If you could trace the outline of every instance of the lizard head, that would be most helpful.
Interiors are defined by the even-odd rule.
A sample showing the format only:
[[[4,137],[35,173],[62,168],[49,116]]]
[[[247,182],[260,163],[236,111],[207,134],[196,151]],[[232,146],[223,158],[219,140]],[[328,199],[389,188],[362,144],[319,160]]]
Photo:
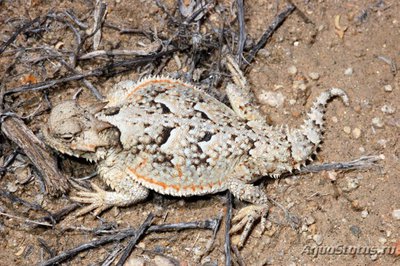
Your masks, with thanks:
[[[110,124],[97,119],[94,115],[100,108],[84,108],[78,105],[76,101],[71,100],[62,103],[53,108],[50,114],[47,124],[43,127],[42,132],[46,143],[51,147],[62,153],[77,157],[81,157],[93,162],[103,158],[109,148],[117,146],[119,142],[119,131]]]

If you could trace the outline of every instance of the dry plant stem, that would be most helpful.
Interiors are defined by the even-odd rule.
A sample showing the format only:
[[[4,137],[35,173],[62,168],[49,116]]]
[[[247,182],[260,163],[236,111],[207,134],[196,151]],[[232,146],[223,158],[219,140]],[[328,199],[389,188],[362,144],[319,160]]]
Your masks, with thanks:
[[[82,81],[86,87],[90,90],[97,99],[101,101],[104,100],[104,97],[91,82],[84,78],[83,77]],[[61,63],[70,71],[74,74],[78,75],[82,73],[80,73],[66,62],[62,59],[61,58]]]
[[[238,246],[233,245],[232,248],[233,251],[237,259],[237,262],[239,266],[244,266],[246,265],[243,258],[240,253],[240,252],[237,247]]]
[[[112,264],[123,249],[123,248],[119,243],[117,244],[116,244],[114,249],[108,254],[107,258],[102,261],[101,266],[108,266],[112,265]]]
[[[56,252],[50,247],[49,247],[45,241],[46,240],[44,240],[40,238],[38,238],[37,241],[38,241],[40,246],[44,249],[44,251],[50,255],[52,257],[56,255]]]
[[[56,85],[72,81],[74,81],[82,79],[86,77],[95,76],[100,75],[100,73],[94,71],[84,74],[80,74],[68,76],[63,78],[50,80],[36,83],[32,84],[29,84],[18,87],[8,90],[4,92],[4,95],[8,95],[16,93],[32,91],[38,91],[42,90],[47,89]]]
[[[10,166],[18,154],[18,149],[16,149],[10,154],[12,155],[7,156],[3,165],[3,166],[0,167],[0,176],[6,172],[8,167]]]
[[[114,235],[108,236],[103,237],[100,239],[83,244],[76,247],[72,249],[66,251],[48,260],[38,264],[38,265],[43,266],[48,266],[57,264],[75,256],[81,252],[87,250],[95,248],[99,246],[107,244],[114,241],[120,241],[128,237],[133,236],[136,234],[136,230],[132,229],[130,229],[123,232],[118,233]]]
[[[289,5],[286,6],[284,10],[279,13],[272,23],[264,33],[260,39],[257,43],[250,51],[247,57],[246,58],[247,64],[251,63],[258,51],[263,48],[272,35],[282,24],[287,17],[295,10],[295,6],[289,4]]]
[[[26,23],[14,32],[12,36],[4,43],[0,46],[0,56],[5,50],[18,36],[20,34],[26,30],[35,23],[39,21],[41,17],[38,17]]]
[[[1,129],[5,136],[17,144],[30,159],[33,164],[42,176],[46,184],[46,190],[51,195],[57,195],[65,193],[68,191],[68,185],[67,178],[58,171],[56,159],[46,150],[44,143],[40,141],[32,131],[25,125],[23,121],[15,117],[6,117],[1,125]]]
[[[16,203],[21,204],[31,210],[41,211],[46,213],[49,214],[49,213],[47,210],[43,209],[43,207],[36,203],[31,203],[22,199],[18,197],[12,193],[8,191],[1,189],[0,190],[0,197],[6,198],[14,204]]]
[[[227,204],[225,222],[225,241],[224,245],[225,257],[225,265],[228,266],[232,265],[231,250],[230,230],[231,229],[232,209],[232,195],[228,190],[227,195]]]
[[[184,230],[193,229],[202,229],[211,230],[215,231],[217,227],[218,228],[221,221],[220,217],[201,221],[190,222],[184,223],[164,224],[158,225],[153,225],[148,228],[147,232],[167,232]],[[115,234],[119,233],[124,232],[132,229],[128,229],[104,230],[105,229],[100,230],[97,228],[70,227],[65,227],[67,228],[62,228],[62,231],[80,231],[92,233],[97,235],[102,234]]]
[[[161,45],[157,42],[155,46],[154,44],[154,49],[150,49],[150,51],[146,51],[148,50],[147,47],[145,51],[145,49],[129,50],[99,50],[87,53],[83,55],[78,59],[82,60],[89,59],[101,56],[107,56],[105,57],[116,56],[141,56],[148,55],[152,53],[154,53],[159,49]]]
[[[18,220],[21,220],[25,222],[26,223],[31,224],[44,226],[48,227],[52,227],[54,225],[44,222],[43,222],[27,219],[26,218],[13,215],[5,213],[0,211],[0,215],[4,216]]]
[[[49,221],[53,223],[54,224],[58,223],[60,221],[70,213],[74,211],[80,207],[80,205],[76,203],[73,203],[58,211],[54,213],[52,213],[39,219],[40,221],[44,220],[45,221]]]
[[[93,15],[94,17],[94,23],[93,30],[94,34],[93,39],[93,50],[97,50],[100,44],[102,34],[101,29],[103,21],[104,21],[107,9],[106,10],[107,6],[102,0],[97,0],[96,3],[96,7]]]
[[[204,229],[213,230],[217,227],[219,226],[219,219],[217,218],[215,219],[210,219],[203,221],[192,222],[184,223],[168,224],[160,225],[156,225],[150,226],[147,232],[163,232],[180,230],[193,229]]]
[[[50,88],[56,85],[72,81],[82,80],[83,78],[97,76],[97,77],[104,76],[110,76],[133,69],[135,67],[147,64],[165,56],[170,56],[179,49],[172,49],[167,51],[158,53],[158,54],[139,57],[127,60],[123,60],[112,63],[98,68],[91,71],[87,73],[71,75],[58,79],[56,79],[40,82],[33,84],[29,84],[18,87],[5,91],[0,97],[1,99],[6,95],[23,92],[34,91],[38,91]],[[184,48],[178,51],[182,51],[186,49]]]
[[[308,165],[304,167],[302,167],[298,173],[311,173],[324,171],[341,170],[353,170],[370,168],[378,166],[377,162],[383,159],[379,156],[365,156],[364,157],[360,157],[360,158],[349,162],[329,163],[325,163],[317,165]]]
[[[102,24],[104,24],[104,27],[112,29],[117,31],[121,34],[139,34],[144,36],[150,40],[154,41],[154,33],[151,31],[147,31],[142,29],[134,28],[123,28],[119,26],[108,22],[106,21]],[[162,39],[166,39],[165,38],[159,35],[158,34],[158,38]]]
[[[84,23],[79,20],[73,12],[72,10],[67,10],[62,13],[69,17],[72,21],[74,21],[75,24],[82,29],[86,30],[87,28],[88,30],[88,26]]]
[[[243,0],[236,0],[238,12],[239,32],[239,39],[237,52],[238,62],[239,66],[242,65],[243,55],[243,50],[245,45],[246,37],[245,25],[244,18],[244,5]]]
[[[116,265],[119,266],[123,266],[127,259],[130,255],[135,246],[140,238],[144,235],[146,231],[152,223],[154,216],[151,212],[147,217],[143,224],[140,226],[135,235],[129,242],[122,255],[120,259]]]
[[[56,264],[64,261],[70,258],[75,256],[81,252],[87,250],[116,241],[121,241],[127,237],[131,237],[136,235],[138,231],[134,229],[126,229],[122,231],[118,231],[112,235],[104,236],[97,240],[86,243],[64,252],[46,261],[38,264],[41,266],[48,266]],[[217,219],[211,219],[209,220],[202,221],[196,222],[184,223],[172,224],[158,225],[150,226],[145,232],[153,232],[178,231],[188,229],[209,229],[213,230],[219,223],[218,223]]]

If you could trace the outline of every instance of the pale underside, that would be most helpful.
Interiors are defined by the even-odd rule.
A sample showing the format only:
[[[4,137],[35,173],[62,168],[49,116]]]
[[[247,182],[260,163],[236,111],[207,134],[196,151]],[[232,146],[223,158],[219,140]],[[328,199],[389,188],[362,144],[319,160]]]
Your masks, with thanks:
[[[109,103],[104,111],[98,114],[97,118],[112,124],[120,130],[121,136],[121,144],[128,155],[119,164],[125,167],[124,171],[135,180],[144,186],[163,194],[182,196],[199,195],[213,193],[227,189],[226,184],[227,179],[231,178],[235,167],[248,156],[248,152],[259,136],[237,117],[233,110],[215,99],[190,85],[177,80],[159,78],[143,81],[133,86],[132,82],[120,83],[113,94],[109,98]]]

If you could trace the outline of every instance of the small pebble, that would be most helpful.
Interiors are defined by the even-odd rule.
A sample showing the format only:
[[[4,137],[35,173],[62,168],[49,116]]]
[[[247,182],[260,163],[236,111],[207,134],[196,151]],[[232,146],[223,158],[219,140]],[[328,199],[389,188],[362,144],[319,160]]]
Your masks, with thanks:
[[[347,126],[346,125],[343,129],[346,134],[350,134],[351,132],[351,128]]]
[[[285,98],[282,93],[278,92],[267,91],[265,92],[264,92],[259,95],[259,99],[261,103],[270,105],[271,107],[275,107],[277,108],[283,105]]]
[[[344,75],[349,76],[351,76],[353,73],[353,68],[349,67],[351,68],[347,68],[344,72]]]
[[[313,239],[317,245],[321,245],[323,241],[323,236],[319,234],[317,234],[313,236]]]
[[[297,67],[293,65],[294,66],[290,66],[288,69],[288,73],[292,75],[296,75],[298,70],[297,71]]]
[[[308,230],[308,228],[306,224],[302,224],[301,229],[300,227],[300,232],[307,232]]]
[[[334,115],[331,119],[333,123],[337,123],[338,122],[338,118],[335,116]]]
[[[382,128],[384,125],[384,123],[381,118],[377,117],[375,117],[372,119],[372,123],[374,127],[378,128]]]
[[[292,105],[296,104],[297,101],[294,99],[290,99],[289,102],[290,105]]]
[[[319,73],[315,72],[311,72],[310,74],[309,72],[309,77],[313,80],[318,80],[320,77]]]
[[[356,211],[360,211],[366,208],[356,199],[354,200],[352,200],[351,203],[351,208]]]
[[[356,139],[358,139],[361,135],[361,130],[358,128],[354,128],[352,132],[352,136]]]
[[[378,240],[378,242],[382,244],[383,246],[387,241],[387,239],[383,237],[380,237]]]
[[[377,260],[378,256],[378,254],[372,254],[371,256],[370,254],[370,259],[373,261]]]
[[[13,255],[18,256],[20,256],[24,253],[25,249],[26,248],[21,246],[18,251]]]
[[[307,225],[311,225],[315,223],[315,219],[314,217],[310,215],[311,216],[306,216],[305,218],[305,222]]]
[[[329,179],[333,181],[336,181],[337,179],[337,172],[333,171],[328,171],[327,174]]]
[[[353,109],[354,109],[355,112],[360,113],[361,111],[361,106],[359,105],[355,105]]]
[[[142,258],[130,256],[126,261],[124,264],[124,266],[144,266],[146,265],[146,261]]]
[[[393,209],[392,215],[394,219],[399,220],[400,220],[400,209],[395,209],[394,211]]]
[[[369,212],[367,210],[363,210],[361,213],[361,216],[362,218],[366,218],[368,216]]]
[[[259,55],[265,58],[269,58],[271,56],[271,52],[269,50],[265,49],[260,49],[258,53],[256,54]]]
[[[346,178],[347,180],[347,187],[346,191],[352,191],[358,188],[359,186],[359,182],[358,178],[354,178],[354,177],[352,178]]]
[[[351,233],[357,237],[359,237],[361,234],[361,230],[358,226],[354,225],[353,224],[350,228]]]
[[[392,92],[393,91],[393,87],[390,85],[385,85],[384,87],[384,91],[388,92]]]
[[[155,256],[153,260],[155,265],[160,266],[173,266],[176,264],[173,261],[168,258],[164,256],[160,256],[158,255],[156,256]]]
[[[13,182],[8,182],[7,184],[7,188],[8,192],[14,193],[15,192],[18,190],[18,186]]]
[[[382,148],[386,148],[387,140],[383,139],[379,139],[377,142]]]
[[[390,105],[385,105],[383,106],[382,106],[381,110],[383,113],[390,114],[394,114],[396,110],[396,108]]]

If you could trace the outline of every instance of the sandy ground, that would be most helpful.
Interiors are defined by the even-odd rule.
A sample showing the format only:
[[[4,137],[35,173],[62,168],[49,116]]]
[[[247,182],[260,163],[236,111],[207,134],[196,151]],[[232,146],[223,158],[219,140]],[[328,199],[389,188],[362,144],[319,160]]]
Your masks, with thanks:
[[[324,173],[302,175],[276,180],[267,180],[265,190],[271,198],[280,203],[299,219],[301,228],[293,229],[283,217],[280,208],[271,208],[269,228],[261,235],[257,226],[240,253],[246,265],[319,265],[323,264],[360,265],[393,265],[400,260],[400,217],[394,213],[400,212],[400,141],[400,80],[394,62],[400,62],[400,4],[396,0],[378,1],[293,1],[312,23],[307,23],[297,11],[290,15],[247,70],[246,75],[265,113],[274,124],[286,124],[292,127],[300,125],[314,98],[327,88],[338,87],[346,90],[352,103],[347,108],[337,99],[327,107],[327,128],[323,145],[314,163],[348,161],[367,155],[384,155],[379,168],[371,170],[332,174]],[[153,195],[145,202],[136,206],[106,211],[98,219],[88,215],[78,218],[67,217],[53,228],[35,227],[18,219],[4,216],[5,213],[25,218],[35,219],[45,214],[0,197],[0,265],[22,265],[37,264],[49,257],[37,240],[42,238],[57,254],[99,237],[76,228],[94,228],[109,225],[121,228],[136,227],[142,223],[149,212],[157,214],[154,224],[197,221],[216,217],[225,211],[224,194],[212,196],[184,199]],[[129,265],[164,265],[178,261],[182,265],[224,265],[224,232],[223,224],[209,253],[200,257],[212,235],[212,231],[194,230],[158,234],[152,233],[144,237],[129,259]],[[6,41],[20,18],[33,18],[51,9],[60,10],[73,9],[77,16],[92,26],[91,11],[93,7],[89,1],[63,1],[59,2],[34,0],[25,2],[0,1],[1,41]],[[53,198],[44,195],[37,179],[25,182],[32,173],[24,156],[19,156],[8,172],[0,178],[0,187],[29,202],[33,202],[52,212],[59,210],[70,203],[67,197]],[[157,28],[162,33],[166,17],[153,1],[108,1],[107,21],[136,28],[140,27]],[[251,38],[258,39],[285,3],[281,1],[255,0],[245,2],[245,19],[247,32]],[[131,35],[120,35],[105,29],[100,49],[135,49],[144,38]],[[65,264],[70,265],[98,265],[118,246],[117,242],[81,253]],[[68,175],[81,177],[94,172],[94,166],[84,161],[60,156],[61,169]],[[24,116],[31,113],[42,99],[41,92],[15,95],[10,100],[20,104],[13,110]],[[49,99],[54,104],[71,97],[82,85],[76,81],[48,91]],[[104,95],[111,85],[119,80],[139,78],[135,71],[108,79],[92,79],[94,83]],[[71,31],[64,27],[59,29],[57,38],[50,36],[52,46],[61,45],[67,48],[73,44]],[[39,137],[41,125],[47,120],[48,112],[43,112],[27,124]],[[24,47],[35,47],[43,40],[36,36],[26,39],[21,35],[15,43],[24,43]],[[2,136],[1,144],[2,161],[15,147]],[[12,62],[12,55],[6,54],[0,58],[0,72],[4,73],[6,66]],[[340,251],[352,247],[370,248],[366,255],[349,250],[346,255]],[[21,84],[21,80],[30,72],[24,72],[16,78],[5,87],[11,88]],[[397,246],[397,254],[374,254],[374,250],[380,251]],[[95,101],[94,97],[84,88],[81,98]],[[39,79],[46,74],[44,69],[35,69],[33,74]],[[177,67],[172,60],[162,73]],[[335,254],[323,254],[328,247],[335,248]],[[235,202],[235,211],[243,207],[243,203]],[[229,11],[230,2],[219,3]],[[166,1],[166,7],[173,7],[173,1]],[[266,95],[271,95],[274,101],[266,101]],[[166,259],[156,254],[161,254],[175,259]]]

